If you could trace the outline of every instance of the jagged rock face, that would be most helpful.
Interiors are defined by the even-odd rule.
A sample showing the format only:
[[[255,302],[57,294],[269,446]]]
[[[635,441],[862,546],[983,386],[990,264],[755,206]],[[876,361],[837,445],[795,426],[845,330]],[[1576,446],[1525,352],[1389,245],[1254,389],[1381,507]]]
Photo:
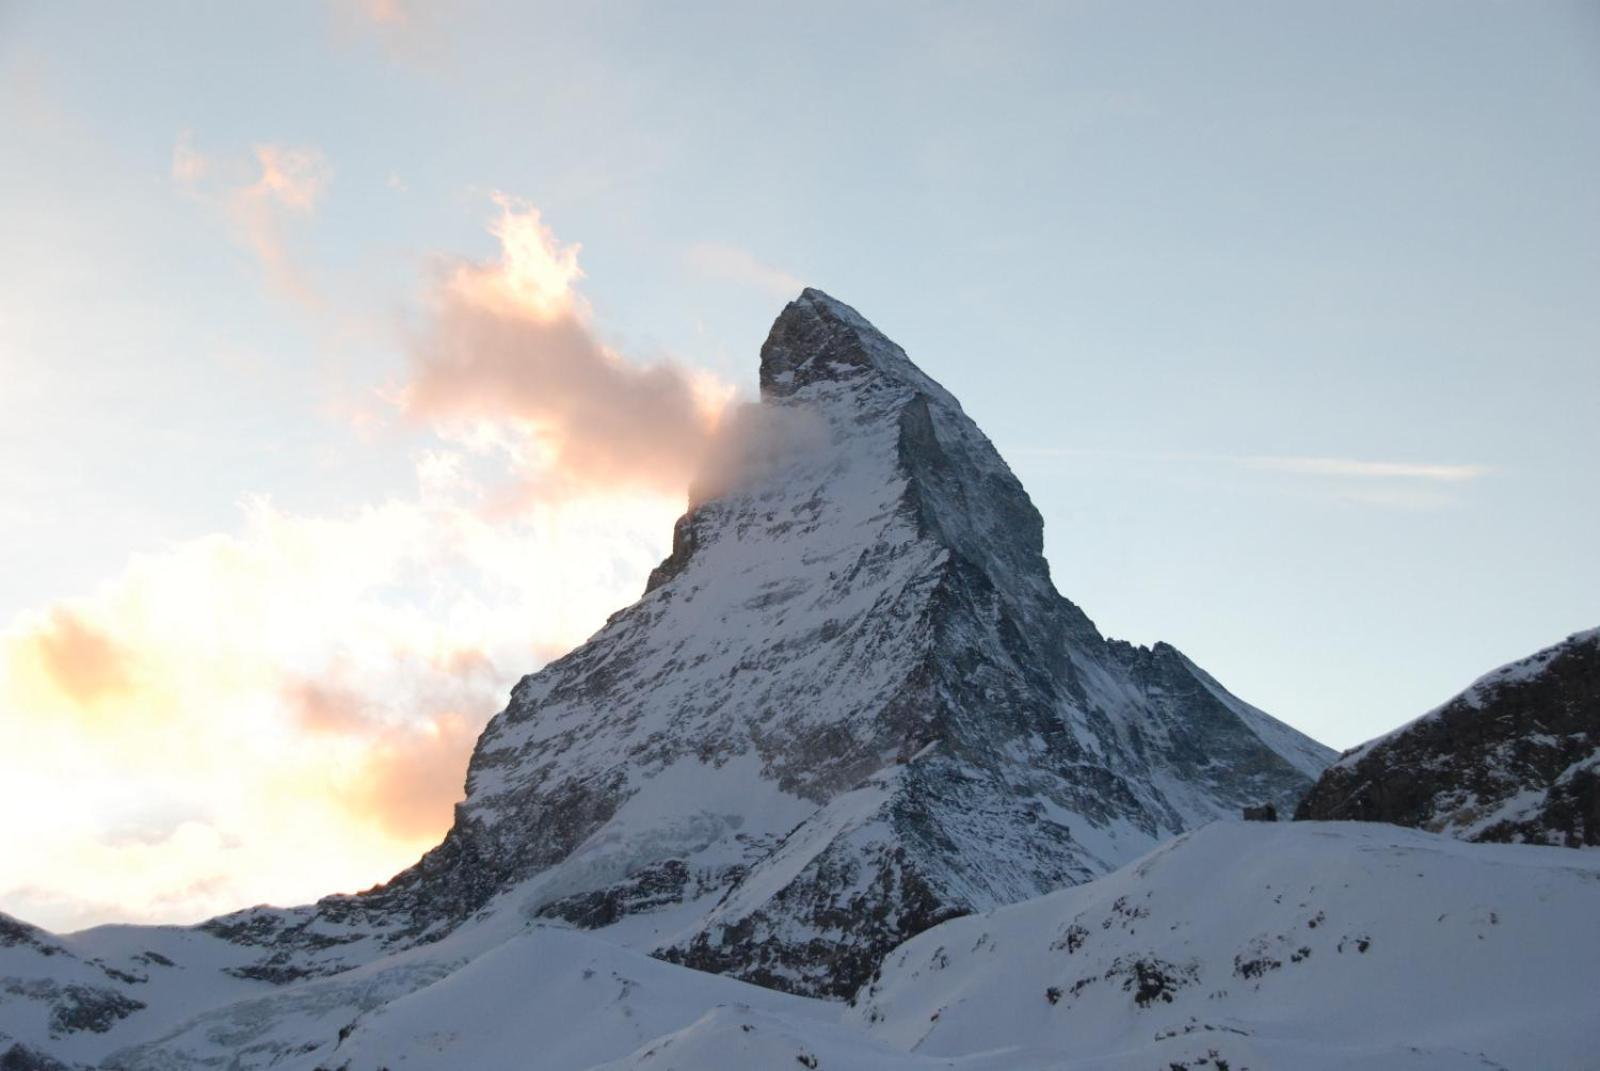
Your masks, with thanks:
[[[1349,752],[1325,772],[1299,806],[1296,819],[1385,821],[1478,841],[1525,842],[1573,846],[1600,846],[1600,632],[1597,628],[1488,674],[1452,700],[1407,726]]]
[[[1053,586],[1042,552],[1042,520],[1017,480],[956,400],[851,308],[809,289],[778,318],[761,352],[761,402],[734,415],[644,595],[577,650],[521,682],[478,742],[454,826],[439,848],[382,888],[291,912],[253,910],[207,924],[211,933],[264,951],[237,975],[278,982],[346,969],[380,952],[437,939],[493,902],[611,933],[666,958],[807,994],[846,996],[906,937],[954,915],[1008,903],[1103,873],[1166,837],[1251,802],[1293,803],[1332,753],[1238,700],[1172,648],[1111,643]]]

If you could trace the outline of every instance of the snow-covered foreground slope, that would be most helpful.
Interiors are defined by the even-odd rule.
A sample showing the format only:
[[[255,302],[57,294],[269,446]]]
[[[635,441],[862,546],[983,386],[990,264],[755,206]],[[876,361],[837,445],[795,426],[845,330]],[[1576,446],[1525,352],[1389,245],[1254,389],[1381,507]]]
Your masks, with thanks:
[[[1385,825],[1217,823],[1177,839],[1127,868],[1094,882],[935,928],[901,947],[856,1001],[849,1017],[878,1040],[931,1057],[1014,1049],[1018,1067],[1124,1068],[1219,1067],[1264,1069],[1431,1068],[1593,1069],[1600,1066],[1600,856],[1542,847],[1473,844]]]
[[[579,1071],[632,1052],[664,1035],[689,1027],[716,1008],[736,1008],[748,1015],[763,1014],[805,1035],[838,1018],[836,1006],[793,996],[668,964],[579,932],[542,925],[495,948],[429,986],[354,1020],[345,1040],[332,1053],[314,1053],[287,1067],[411,1068],[532,1069]]]
[[[1354,749],[1326,771],[1300,805],[1297,817],[1312,819],[1350,819],[1395,822],[1474,840],[1562,844],[1572,847],[1600,847],[1600,628],[1573,635],[1562,642],[1486,674],[1456,697],[1405,726]]]
[[[252,950],[233,945],[188,927],[106,926],[61,938],[0,914],[0,1068],[31,1071],[18,1055],[6,1056],[25,1049],[78,1063],[92,1064],[112,1048],[160,1036],[199,1013],[272,988],[226,973],[251,961]]]
[[[589,933],[501,913],[468,925],[433,946],[409,949],[345,974],[276,986],[253,982],[158,1040],[111,1053],[101,1066],[129,1071],[278,1068],[288,1071],[702,1071],[814,1068],[820,1071],[1270,1071],[1442,1071],[1473,1067],[1539,1071],[1582,1071],[1600,1066],[1600,854],[1534,846],[1474,844],[1387,825],[1220,823],[1184,835],[1111,875],[1026,902],[938,925],[896,951],[850,1006],[794,996],[653,959]]]
[[[434,948],[408,950],[343,974],[254,991],[242,1000],[209,1009],[156,1040],[109,1053],[98,1066],[123,1071],[275,1068],[290,1071],[580,1071],[603,1066],[695,1069],[804,1067],[809,1059],[833,1071],[954,1068],[982,1071],[990,1064],[921,1057],[895,1049],[840,1021],[841,1004],[792,995],[664,962],[581,931],[532,919],[508,937],[501,918],[461,929]]]

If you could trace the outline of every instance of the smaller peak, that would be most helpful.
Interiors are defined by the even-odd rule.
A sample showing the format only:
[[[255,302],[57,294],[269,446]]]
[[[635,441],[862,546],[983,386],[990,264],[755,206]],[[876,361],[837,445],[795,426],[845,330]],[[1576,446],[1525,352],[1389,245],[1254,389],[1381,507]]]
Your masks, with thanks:
[[[900,348],[855,309],[818,288],[808,287],[778,315],[761,350],[760,385],[763,396],[784,397],[811,383],[842,379],[864,369],[873,369],[917,389],[953,403],[944,390],[917,368]]]

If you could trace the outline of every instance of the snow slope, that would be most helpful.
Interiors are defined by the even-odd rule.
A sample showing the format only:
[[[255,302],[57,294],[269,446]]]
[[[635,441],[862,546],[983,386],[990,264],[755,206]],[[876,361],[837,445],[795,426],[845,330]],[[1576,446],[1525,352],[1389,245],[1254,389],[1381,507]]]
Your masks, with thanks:
[[[1575,1069],[1600,1067],[1600,856],[1551,848],[1473,844],[1385,825],[1218,823],[1178,838],[1130,866],[1095,882],[934,928],[898,949],[856,1001],[849,1018],[882,1042],[932,1057],[1014,1049],[1018,1067],[1148,1068],[1174,1066],[1252,1068],[1458,1068]]]
[[[159,1036],[204,1010],[224,1005],[272,988],[264,983],[234,977],[226,971],[249,963],[252,952],[187,927],[104,926],[59,938],[0,914],[0,1060],[16,1045],[75,1063],[93,1063],[113,1047]]]
[[[113,1054],[103,1066],[131,1071],[272,1067],[293,1071],[687,1071],[812,1068],[822,1071],[1270,1071],[1513,1069],[1517,1071],[1585,1071],[1600,1066],[1600,855],[1539,846],[1478,844],[1382,824],[1219,822],[1179,837],[1111,875],[1028,901],[938,925],[901,947],[848,1006],[783,993],[665,963],[590,934],[529,919],[514,927],[503,912],[463,927],[431,949],[412,949],[340,976],[262,988],[238,1004],[204,1013],[163,1041]]]
[[[346,1038],[332,1053],[312,1053],[289,1069],[348,1063],[351,1068],[468,1068],[484,1070],[538,1067],[544,1071],[579,1071],[626,1054],[692,1024],[717,1007],[740,1008],[744,1014],[766,1014],[804,1033],[837,1018],[837,1007],[670,965],[576,931],[540,926],[497,947],[436,982],[357,1019]]]

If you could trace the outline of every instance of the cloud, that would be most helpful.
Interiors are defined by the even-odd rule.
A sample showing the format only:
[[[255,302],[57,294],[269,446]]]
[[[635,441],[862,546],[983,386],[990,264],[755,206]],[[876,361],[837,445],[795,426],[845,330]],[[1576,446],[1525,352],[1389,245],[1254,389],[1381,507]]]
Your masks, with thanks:
[[[1493,467],[1471,464],[1423,464],[1404,462],[1360,460],[1344,458],[1275,456],[1237,458],[1238,462],[1250,468],[1296,474],[1344,478],[1417,480],[1456,483],[1471,481],[1494,472]]]
[[[712,242],[701,242],[690,246],[685,255],[687,263],[694,269],[711,278],[751,287],[778,298],[791,299],[805,287],[804,282],[795,275],[759,260],[752,254],[737,246]]]
[[[1297,478],[1291,486],[1295,493],[1349,504],[1412,510],[1440,509],[1453,505],[1464,486],[1501,471],[1497,466],[1465,463],[1425,463],[1331,457],[1217,454],[1187,451],[1157,451],[1053,447],[1019,447],[1006,452],[1018,456],[1098,459],[1102,462],[1174,464],[1213,469],[1240,469]]]
[[[179,188],[219,211],[238,242],[254,254],[270,286],[282,295],[309,307],[320,309],[323,301],[304,269],[291,254],[288,234],[294,220],[312,217],[327,189],[333,171],[324,155],[317,148],[259,144],[252,147],[250,158],[218,159],[196,150],[191,133],[184,131],[176,138],[170,173]]]
[[[732,406],[720,424],[690,491],[690,503],[701,503],[770,478],[777,470],[829,445],[829,433],[826,423],[812,410],[790,407],[775,408],[752,403]]]
[[[49,821],[12,824],[0,870],[0,909],[31,911],[36,922],[58,926],[122,919],[189,921],[256,902],[295,903],[385,880],[438,841],[461,794],[471,745],[516,678],[589,635],[612,611],[638,596],[645,574],[664,556],[682,495],[600,494],[532,506],[514,517],[491,521],[469,455],[438,450],[418,456],[416,492],[329,516],[287,514],[261,499],[247,501],[238,531],[203,536],[133,558],[91,596],[22,613],[0,632],[0,713],[7,744],[0,756],[0,811],[31,814],[49,800]],[[155,809],[130,808],[129,800],[163,800]]]
[[[107,700],[126,695],[132,689],[133,679],[130,655],[111,637],[91,625],[70,608],[59,604],[26,635],[26,640],[13,655],[14,659],[41,670],[55,688],[74,705],[84,711],[93,710]]]
[[[404,27],[410,25],[413,17],[410,5],[402,0],[356,0],[355,8],[376,26],[385,27]]]
[[[497,705],[503,679],[481,651],[455,651],[431,661],[444,675],[420,682],[420,691],[407,697],[399,712],[345,682],[330,678],[294,681],[284,689],[296,724],[314,735],[339,737],[358,742],[361,750],[349,777],[336,788],[338,799],[356,818],[376,823],[385,833],[404,840],[432,842],[448,827],[455,803],[462,799],[467,760],[489,712]]]
[[[375,40],[391,60],[419,69],[437,68],[447,57],[449,40],[448,27],[457,14],[444,0],[431,0],[427,3],[419,3],[414,0],[330,0],[330,7],[341,38]]]
[[[182,187],[191,191],[197,188],[210,169],[210,161],[194,147],[192,133],[188,131],[181,131],[175,143],[171,167],[171,177]]]
[[[410,343],[410,379],[396,395],[405,413],[456,440],[502,451],[517,461],[523,495],[584,493],[588,488],[634,488],[681,493],[697,469],[732,389],[669,360],[643,366],[629,361],[599,339],[587,304],[578,292],[580,246],[559,241],[534,207],[503,195],[495,195],[500,212],[490,228],[501,247],[496,260],[447,264],[428,296],[430,322]]]
[[[368,731],[375,722],[366,697],[353,689],[330,681],[303,679],[285,683],[284,698],[298,726],[310,732],[336,734]]]
[[[385,831],[398,838],[432,842],[448,824],[455,803],[464,797],[464,776],[469,756],[483,726],[480,718],[448,710],[424,723],[384,735],[371,750],[346,791],[347,804],[358,814],[375,816]]]
[[[426,284],[426,312],[407,352],[407,379],[389,395],[426,435],[377,438],[411,448],[416,488],[325,515],[289,514],[262,497],[245,499],[238,525],[132,557],[89,595],[29,609],[0,628],[0,813],[35,813],[48,800],[48,821],[12,824],[0,865],[0,906],[56,928],[115,920],[192,921],[257,902],[298,903],[384,881],[438,841],[461,797],[470,747],[517,677],[575,645],[640,593],[646,574],[666,555],[694,465],[716,439],[731,390],[677,363],[634,364],[602,342],[581,293],[580,247],[559,241],[533,207],[502,196],[491,229],[500,251],[487,261],[444,260]],[[327,167],[314,152],[258,146],[247,160],[209,157],[180,137],[173,156],[172,178],[234,221],[241,237],[270,267],[281,222],[314,212],[326,190]],[[722,437],[759,465],[768,433],[743,417]]]

